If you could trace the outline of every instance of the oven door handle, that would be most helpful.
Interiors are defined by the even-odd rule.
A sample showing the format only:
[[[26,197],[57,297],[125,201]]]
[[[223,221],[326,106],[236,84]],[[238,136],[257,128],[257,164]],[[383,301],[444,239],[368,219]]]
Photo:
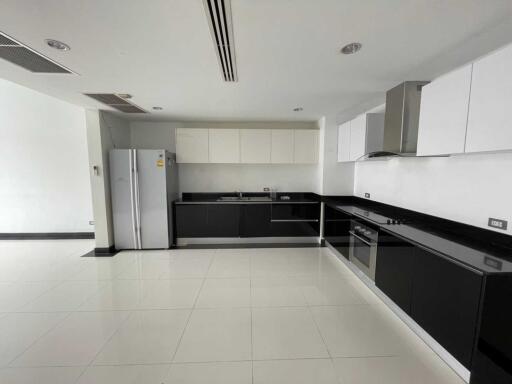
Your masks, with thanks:
[[[378,243],[374,243],[370,242],[354,233],[354,231],[349,231],[349,234],[353,236],[358,239],[364,243],[369,246],[376,246],[377,244]]]

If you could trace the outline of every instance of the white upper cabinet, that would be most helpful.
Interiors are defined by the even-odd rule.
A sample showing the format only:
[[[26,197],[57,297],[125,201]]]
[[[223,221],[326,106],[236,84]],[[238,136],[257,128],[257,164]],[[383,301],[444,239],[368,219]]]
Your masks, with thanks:
[[[366,121],[365,154],[369,153],[383,150],[384,131],[385,113],[366,113]]]
[[[417,151],[417,156],[441,155],[459,153],[464,153],[468,112],[470,98],[472,65],[470,64],[441,77],[426,85],[422,88]]]
[[[271,159],[271,153],[272,131],[268,129],[240,129],[240,143],[241,163],[270,163]]]
[[[294,137],[294,163],[318,163],[319,132],[318,130],[295,130]]]
[[[283,163],[294,163],[294,129],[275,129],[271,131],[271,162],[276,164]]]
[[[190,128],[178,128],[176,132],[176,144],[177,162],[182,163],[234,163],[257,164],[309,164],[318,162],[319,152],[319,130],[297,129],[232,129],[214,128],[210,129]]]
[[[240,163],[240,137],[238,129],[209,129],[209,163]]]
[[[176,131],[176,154],[178,163],[209,163],[209,146],[208,129],[186,128],[178,128]]]
[[[345,162],[350,161],[350,121],[341,124],[338,128],[338,154],[337,158],[338,162]]]
[[[350,122],[350,155],[349,160],[353,162],[365,154],[366,144],[366,113],[358,116]]]
[[[466,152],[512,150],[512,124],[510,118],[510,112],[512,108],[512,44],[473,63],[472,82],[466,141]]]
[[[368,153],[376,151],[382,150],[384,125],[384,114],[380,113],[366,113],[358,116],[352,120],[338,126],[338,162],[345,162],[354,161]]]

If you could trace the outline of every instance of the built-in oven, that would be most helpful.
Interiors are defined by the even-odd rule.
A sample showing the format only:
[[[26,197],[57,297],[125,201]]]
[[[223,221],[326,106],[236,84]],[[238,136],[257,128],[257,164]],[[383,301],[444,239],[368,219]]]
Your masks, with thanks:
[[[371,227],[358,220],[351,220],[351,228],[349,232],[350,237],[349,260],[355,265],[364,273],[374,281],[375,277],[377,253],[378,230]]]

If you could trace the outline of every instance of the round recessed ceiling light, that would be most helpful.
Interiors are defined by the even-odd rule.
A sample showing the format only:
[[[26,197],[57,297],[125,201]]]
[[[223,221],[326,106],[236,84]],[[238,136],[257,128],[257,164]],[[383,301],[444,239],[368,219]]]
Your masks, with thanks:
[[[52,39],[46,39],[45,41],[47,45],[55,49],[63,51],[68,51],[71,49],[70,46],[60,41]]]
[[[353,54],[357,52],[362,48],[362,44],[357,42],[353,42],[353,43],[348,44],[341,48],[341,53],[346,54]]]
[[[294,113],[295,112],[298,112],[303,111],[303,108],[301,107],[295,107],[297,108],[293,108]]]
[[[158,106],[154,106],[153,108],[152,106],[152,109],[158,111],[163,110],[163,108]]]

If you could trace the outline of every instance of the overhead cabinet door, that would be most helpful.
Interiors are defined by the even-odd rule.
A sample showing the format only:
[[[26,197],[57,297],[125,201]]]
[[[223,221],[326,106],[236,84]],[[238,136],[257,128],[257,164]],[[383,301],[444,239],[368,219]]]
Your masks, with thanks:
[[[341,124],[338,128],[338,162],[345,162],[350,161],[350,121]]]
[[[209,158],[208,129],[184,128],[178,128],[176,131],[176,154],[178,163],[209,163]]]
[[[318,163],[318,130],[295,130],[294,139],[294,163]]]
[[[350,126],[350,161],[354,161],[361,157],[365,154],[366,142],[366,115],[360,115],[351,121]]]
[[[209,163],[240,163],[240,138],[238,129],[209,129]]]
[[[271,131],[271,162],[279,164],[280,163],[293,163],[294,159],[294,130],[290,129],[275,129]]]
[[[271,157],[271,143],[272,137],[271,130],[265,129],[242,129],[240,132],[241,163],[270,163]]]
[[[422,89],[417,154],[422,156],[464,153],[468,111],[470,95],[472,65],[467,65],[440,78],[426,85]]]
[[[510,115],[512,108],[512,44],[499,51],[481,59],[473,64],[473,70],[466,144],[466,152],[512,150],[512,126]]]

